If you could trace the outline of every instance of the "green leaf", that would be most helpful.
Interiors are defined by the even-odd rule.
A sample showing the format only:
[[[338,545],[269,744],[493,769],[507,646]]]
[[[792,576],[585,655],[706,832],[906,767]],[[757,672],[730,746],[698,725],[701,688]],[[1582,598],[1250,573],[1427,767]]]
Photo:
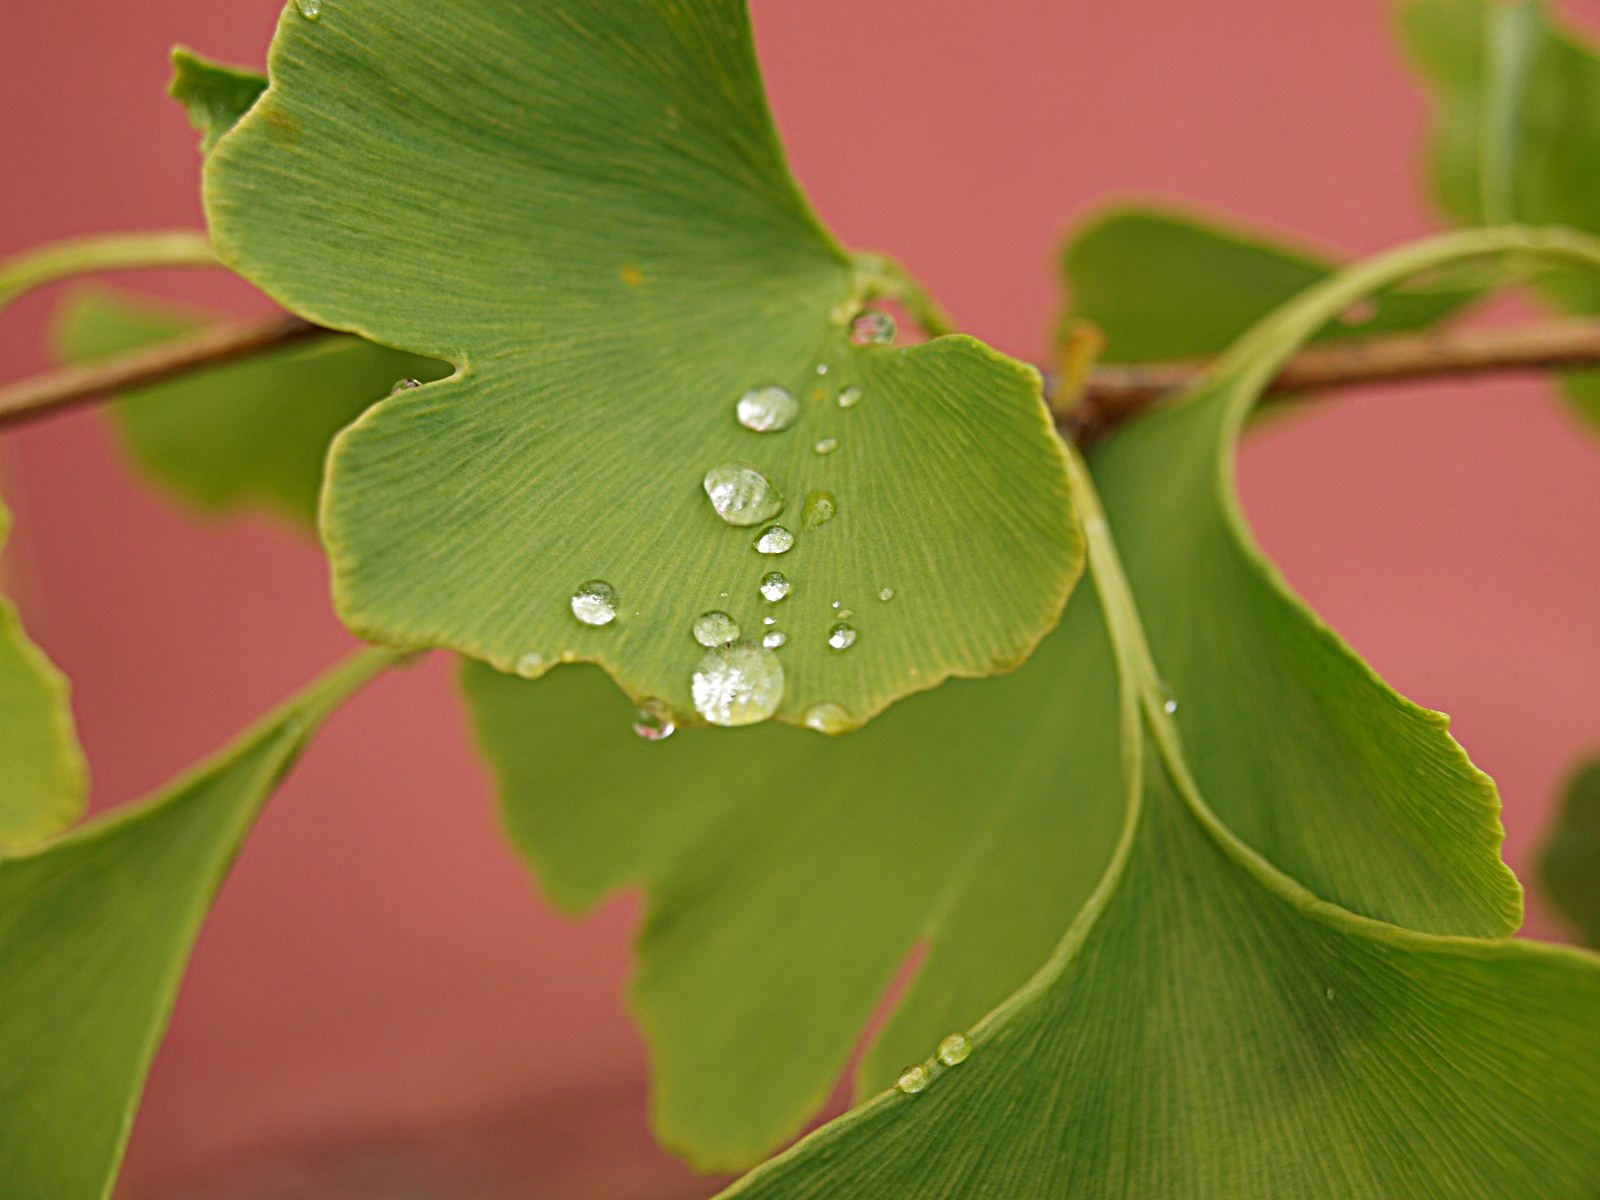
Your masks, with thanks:
[[[1223,824],[1241,794],[1269,795],[1289,825],[1302,819],[1299,778],[1277,785],[1245,770],[1205,785],[1185,754],[1198,740],[1174,720],[1162,673],[1171,673],[1133,601],[1153,598],[1125,578],[1110,531],[1127,538],[1126,518],[1096,513],[1092,489],[1081,485],[1093,582],[1101,600],[1121,697],[1124,834],[1107,872],[1044,970],[966,1036],[971,1056],[946,1063],[925,1043],[926,1058],[892,1090],[815,1134],[726,1192],[730,1198],[1074,1196],[1075,1200],[1136,1196],[1319,1198],[1589,1200],[1600,1180],[1600,959],[1562,949],[1494,939],[1433,936],[1360,916],[1317,897]],[[1600,265],[1600,245],[1506,230],[1425,242],[1339,276],[1257,327],[1180,410],[1239,406],[1238,395],[1254,396],[1319,322],[1376,285],[1471,254],[1525,247]],[[1322,686],[1376,715],[1392,704],[1329,676]],[[1422,758],[1408,799],[1426,801],[1438,759]],[[1234,622],[1213,615],[1212,637],[1230,640]],[[1442,835],[1435,849],[1449,860],[1459,831]],[[1277,704],[1277,688],[1265,687],[1257,705]],[[1376,741],[1388,740],[1382,715],[1371,726]],[[1069,773],[1058,782],[1066,795],[1080,782]],[[1324,849],[1345,849],[1345,828]],[[1249,743],[1254,731],[1234,728],[1230,736]]]
[[[1518,220],[1555,224],[1600,234],[1600,203],[1592,183],[1600,174],[1600,57],[1591,46],[1550,22],[1544,5],[1524,2],[1508,6],[1486,0],[1410,0],[1399,10],[1403,43],[1432,91],[1436,107],[1429,148],[1430,183],[1437,203],[1455,221],[1470,224],[1485,220],[1485,188],[1501,210],[1513,212]],[[1534,280],[1539,289],[1562,310],[1581,313],[1600,313],[1600,283],[1587,274],[1557,271]],[[1600,372],[1569,373],[1563,381],[1578,413],[1600,424]]]
[[[736,0],[603,0],[576,8],[495,1],[339,0],[312,22],[287,12],[270,55],[271,88],[208,159],[206,195],[212,230],[223,258],[290,308],[316,321],[457,364],[453,378],[384,400],[335,442],[323,523],[340,614],[361,635],[397,645],[445,645],[506,670],[577,660],[600,662],[633,698],[657,697],[692,722],[691,679],[704,652],[689,633],[700,613],[725,609],[751,630],[761,614],[757,582],[776,566],[795,580],[780,718],[795,724],[824,702],[862,723],[897,698],[955,675],[983,675],[1018,665],[1057,619],[1082,560],[1062,463],[1035,371],[962,337],[907,348],[852,344],[849,318],[876,295],[921,296],[879,258],[847,256],[819,225],[789,176],[763,99],[744,5]],[[747,460],[781,489],[796,548],[776,561],[753,550],[755,530],[720,522],[701,487],[708,469]],[[739,427],[733,406],[749,388],[783,385],[803,410],[793,429],[761,435]],[[568,609],[575,588],[607,580],[621,599],[613,624],[587,628]],[[836,600],[860,614],[858,643],[844,654],[828,647]],[[806,528],[803,502],[812,491],[833,493],[839,514],[823,528]],[[885,586],[898,593],[893,611],[868,608]],[[861,403],[842,409],[836,397],[860,387]]]
[[[449,373],[446,365],[343,335],[330,335],[129,392],[115,407],[119,432],[140,466],[159,482],[206,512],[219,513],[250,505],[264,505],[308,527],[314,527],[325,459],[331,438],[405,378],[432,380]],[[116,294],[99,292],[77,295],[63,313],[56,337],[63,356],[75,361],[91,360],[159,343],[203,327],[207,319]]]
[[[0,848],[26,845],[47,837],[70,825],[83,809],[87,785],[87,772],[77,740],[69,702],[67,681],[25,634],[15,608],[0,595],[0,765]],[[0,503],[0,549],[4,548],[11,522],[10,512]]]
[[[863,730],[838,739],[772,725],[737,731],[684,731],[657,745],[629,733],[632,708],[597,671],[570,671],[529,683],[469,662],[463,677],[478,739],[498,778],[507,833],[558,905],[581,911],[630,883],[644,887],[648,902],[630,999],[652,1052],[654,1121],[659,1138],[705,1170],[746,1167],[796,1131],[829,1095],[866,1023],[906,957],[921,944],[926,955],[861,1067],[862,1086],[874,1090],[891,1078],[906,1054],[945,1027],[974,1019],[1015,990],[1044,960],[1108,861],[1121,821],[1120,806],[1097,801],[1118,777],[1117,735],[1105,640],[1092,596],[1071,603],[1062,624],[1019,671],[999,679],[955,682],[902,703]],[[1067,773],[1082,781],[1083,804],[1058,784]],[[787,600],[771,609],[787,625]]]
[[[1174,210],[1128,205],[1107,210],[1080,229],[1062,249],[1060,268],[1072,299],[1062,323],[1065,329],[1083,320],[1098,328],[1104,340],[1103,358],[1113,362],[1198,358],[1216,354],[1266,314],[1335,270],[1335,261],[1256,233]],[[1459,281],[1430,288],[1395,288],[1379,294],[1348,320],[1329,323],[1315,335],[1320,339],[1408,330],[1435,323],[1478,296],[1478,290]]]
[[[33,853],[0,859],[0,1063],[0,1174],[8,1200],[96,1200],[109,1195],[151,1059],[168,1020],[177,988],[204,914],[262,803],[299,753],[316,725],[349,693],[395,660],[391,653],[370,651],[328,676],[215,758],[155,797],[85,826]]]
[[[266,89],[268,81],[259,74],[206,59],[181,46],[172,51],[173,76],[169,86],[169,95],[183,104],[195,129],[202,135],[201,152],[207,155],[220,137],[230,130]]]
[[[1587,944],[1600,949],[1600,759],[1582,768],[1568,785],[1556,823],[1544,850],[1540,863],[1540,875],[1545,891],[1577,929]]]

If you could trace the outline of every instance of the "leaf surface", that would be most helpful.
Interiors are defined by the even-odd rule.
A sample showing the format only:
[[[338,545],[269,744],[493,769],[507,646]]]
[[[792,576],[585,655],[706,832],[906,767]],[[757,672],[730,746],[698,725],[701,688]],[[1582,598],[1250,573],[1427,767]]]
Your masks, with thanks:
[[[1582,767],[1568,785],[1553,829],[1538,866],[1545,890],[1590,947],[1600,948],[1600,760]]]
[[[1082,560],[1061,459],[1034,371],[961,336],[910,347],[853,343],[848,322],[874,296],[907,288],[879,259],[847,256],[818,224],[788,174],[765,106],[742,2],[606,0],[577,8],[496,0],[339,0],[312,22],[287,11],[270,55],[271,88],[208,159],[206,192],[212,232],[225,261],[309,319],[456,364],[453,378],[382,401],[336,442],[323,520],[338,607],[357,633],[393,644],[448,646],[508,671],[576,660],[600,662],[634,699],[659,698],[692,723],[691,679],[704,652],[689,631],[702,612],[727,610],[748,630],[760,616],[759,579],[776,568],[795,580],[779,718],[796,724],[817,704],[837,705],[857,724],[908,692],[1017,665],[1057,619]],[[701,485],[708,470],[748,462],[781,493],[793,550],[771,558],[752,548],[759,529],[721,522]],[[760,386],[783,386],[801,406],[792,428],[756,434],[735,420],[736,401]],[[568,606],[577,588],[598,579],[616,590],[617,618],[602,628],[580,624]],[[846,653],[828,646],[837,601],[862,615],[856,644]],[[808,528],[806,497],[828,491],[838,514],[823,527]],[[900,596],[892,613],[867,607],[885,586]],[[853,408],[837,403],[847,388],[862,391]]]
[[[47,837],[72,824],[83,808],[87,786],[87,770],[78,744],[69,701],[67,681],[27,637],[13,604],[0,595],[0,848],[23,846]],[[10,512],[0,503],[0,551],[4,548],[11,522]]]
[[[167,1021],[198,927],[257,812],[322,718],[350,691],[393,660],[389,653],[369,652],[316,685],[209,762],[149,800],[90,823],[37,851],[0,859],[0,1063],[0,1177],[7,1200],[99,1200],[110,1192],[148,1068]]]
[[[210,514],[261,505],[310,528],[314,527],[325,459],[332,437],[404,379],[432,380],[449,373],[446,365],[345,335],[330,335],[128,392],[113,409],[123,441],[143,470],[185,500]],[[156,344],[203,327],[206,318],[106,291],[78,294],[63,313],[56,337],[61,353],[72,361],[87,361]]]

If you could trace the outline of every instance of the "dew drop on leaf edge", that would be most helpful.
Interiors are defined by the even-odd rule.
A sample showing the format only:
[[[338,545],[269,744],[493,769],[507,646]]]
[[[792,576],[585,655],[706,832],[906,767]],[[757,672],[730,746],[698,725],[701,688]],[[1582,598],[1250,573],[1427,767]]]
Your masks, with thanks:
[[[315,21],[320,19],[322,12],[322,0],[295,0],[296,7],[300,15],[306,20]]]
[[[602,580],[592,580],[583,584],[574,592],[569,601],[571,610],[575,618],[587,626],[598,627],[610,624],[617,616],[617,594],[610,584]]]
[[[875,346],[892,344],[897,334],[897,328],[894,318],[886,312],[874,310],[859,314],[850,324],[850,341],[857,346]]]
[[[768,385],[747,391],[736,403],[736,417],[741,426],[754,432],[776,432],[788,429],[800,415],[800,405],[787,389],[774,385]]]
[[[727,612],[713,610],[701,614],[695,621],[692,628],[694,638],[701,646],[709,648],[725,646],[738,640],[741,632],[738,624]]]
[[[810,708],[803,717],[803,722],[808,729],[825,734],[837,734],[852,728],[852,722],[848,712],[840,705],[830,702],[822,702]]]
[[[712,725],[734,727],[759,723],[772,717],[781,705],[785,683],[783,664],[772,650],[748,642],[709,650],[701,658],[691,680],[691,692],[696,711]]]
[[[944,1038],[937,1047],[936,1056],[944,1065],[953,1067],[965,1061],[971,1053],[972,1047],[970,1039],[963,1033],[954,1033]]]
[[[663,741],[672,736],[676,730],[675,718],[670,707],[661,699],[651,698],[642,702],[637,709],[632,727],[634,734],[645,741],[656,742]]]
[[[412,378],[405,378],[397,381],[393,386],[390,393],[392,395],[397,395],[406,391],[419,389],[423,386],[420,380]]]
[[[546,662],[544,655],[536,651],[531,651],[524,654],[518,659],[515,670],[519,676],[530,679],[535,678],[542,673]]]
[[[753,526],[769,519],[782,510],[784,502],[782,495],[766,476],[752,466],[742,463],[724,463],[709,470],[704,476],[703,486],[715,512],[724,522],[737,527]]]
[[[792,588],[791,582],[781,572],[771,572],[764,577],[760,585],[760,591],[763,597],[770,603],[777,603],[788,596]]]
[[[908,1095],[914,1095],[926,1089],[930,1080],[930,1075],[926,1067],[922,1063],[904,1068],[896,1080],[896,1088],[901,1092]]]

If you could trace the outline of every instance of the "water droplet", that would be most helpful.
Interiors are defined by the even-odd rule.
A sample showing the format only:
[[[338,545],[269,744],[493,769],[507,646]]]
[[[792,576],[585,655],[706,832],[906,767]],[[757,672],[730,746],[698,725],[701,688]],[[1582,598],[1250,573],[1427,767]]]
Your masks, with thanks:
[[[535,678],[542,674],[546,662],[545,657],[540,653],[533,650],[521,656],[516,665],[516,673],[525,678]]]
[[[763,626],[771,626],[777,624],[777,618],[769,615],[762,618],[762,622]]]
[[[409,378],[397,381],[393,386],[389,395],[397,395],[403,392],[420,388],[423,386],[420,380]]]
[[[787,637],[781,630],[772,630],[763,635],[762,644],[766,649],[778,649],[787,643]]]
[[[824,734],[838,734],[852,727],[851,719],[847,711],[836,703],[824,702],[811,707],[805,714],[803,719],[806,727]]]
[[[1334,1000],[1336,995],[1335,989],[1331,986],[1325,988],[1324,995],[1325,1000],[1330,1002]]]
[[[862,389],[853,386],[842,389],[837,398],[838,407],[847,409],[853,407],[859,402],[862,396]]]
[[[831,454],[838,449],[839,443],[837,438],[831,437],[825,437],[816,442],[813,447],[815,453],[820,456],[825,456]]]
[[[837,512],[837,503],[833,493],[826,491],[811,491],[805,498],[802,510],[802,527],[808,529],[818,528],[832,520]]]
[[[885,312],[875,310],[862,313],[852,321],[850,329],[850,340],[856,345],[861,346],[890,344],[894,341],[897,331],[895,319]]]
[[[736,414],[739,424],[747,429],[758,432],[773,432],[788,429],[800,415],[800,405],[788,390],[777,386],[765,386],[748,391],[736,403]]]
[[[816,368],[816,374],[819,376],[825,376],[830,369],[827,363],[819,363]]]
[[[767,478],[754,468],[745,464],[727,463],[709,470],[703,480],[704,489],[718,516],[730,525],[748,527],[769,519],[782,510],[784,503],[783,497]]]
[[[674,715],[668,705],[660,699],[650,698],[641,703],[637,709],[632,727],[634,733],[642,739],[653,742],[662,741],[672,736],[676,729]]]
[[[839,609],[838,615],[841,620],[848,620],[854,616],[853,610],[847,608]]]
[[[771,650],[747,642],[706,651],[691,679],[691,691],[696,709],[709,723],[726,727],[747,725],[767,720],[777,711],[784,693],[784,671],[781,662]]]
[[[597,627],[607,625],[615,619],[617,612],[617,596],[613,587],[603,580],[592,580],[579,587],[570,598],[571,611],[578,620],[586,625]]]
[[[937,1047],[936,1055],[943,1064],[953,1067],[965,1061],[971,1053],[972,1043],[965,1033],[955,1033],[944,1038]]]
[[[780,525],[771,525],[761,532],[755,543],[755,549],[760,553],[766,555],[778,555],[788,552],[794,545],[794,536],[792,532]]]
[[[767,601],[773,603],[779,602],[789,595],[792,588],[791,582],[780,572],[771,572],[762,579],[760,586],[760,592]]]
[[[896,593],[894,588],[885,586],[878,592],[878,598],[883,602],[888,602],[893,600]]]
[[[897,1089],[903,1093],[913,1095],[921,1092],[927,1087],[930,1080],[930,1073],[924,1065],[918,1064],[905,1068],[900,1074],[896,1082]]]
[[[725,646],[737,641],[740,635],[740,628],[737,622],[727,613],[720,611],[708,611],[695,620],[692,631],[696,642],[707,648]]]
[[[842,601],[837,599],[833,600],[829,606],[836,610],[842,607]]]
[[[836,651],[843,651],[851,647],[857,639],[857,631],[849,625],[842,622],[833,626],[828,635],[828,645]]]
[[[1163,697],[1162,710],[1170,715],[1176,713],[1178,709],[1178,702],[1170,685],[1162,679],[1159,683],[1161,693]]]
[[[296,0],[296,6],[300,14],[304,19],[312,21],[319,20],[322,12],[322,0]]]

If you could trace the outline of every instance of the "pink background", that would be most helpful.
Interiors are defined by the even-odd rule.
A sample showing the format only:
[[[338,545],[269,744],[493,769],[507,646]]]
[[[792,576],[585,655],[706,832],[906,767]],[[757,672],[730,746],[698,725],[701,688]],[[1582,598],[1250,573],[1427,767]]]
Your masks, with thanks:
[[[603,1159],[606,1196],[694,1194],[696,1187],[652,1152],[644,1132],[642,1050],[618,1000],[635,906],[624,900],[583,924],[565,923],[538,900],[499,838],[442,661],[382,683],[335,720],[260,824],[205,931],[135,1132],[127,1176],[136,1194],[188,1181],[203,1195],[291,1195],[311,1178],[359,1194],[392,1167],[442,1178],[473,1157],[537,1173],[553,1195],[589,1195],[566,1175]],[[1280,0],[1001,0],[755,0],[756,24],[778,118],[805,186],[846,241],[899,255],[974,333],[1017,355],[1038,358],[1056,301],[1050,265],[1058,235],[1097,206],[1120,197],[1166,197],[1260,222],[1344,253],[1369,253],[1433,226],[1416,181],[1424,105],[1392,47],[1383,4],[1289,5]],[[1246,500],[1262,539],[1298,587],[1403,692],[1455,715],[1457,733],[1504,790],[1511,862],[1526,871],[1562,774],[1600,735],[1600,441],[1585,438],[1537,381],[1499,381],[1361,393],[1253,438],[1243,460]],[[19,520],[7,567],[34,633],[72,677],[101,807],[137,797],[224,740],[343,651],[348,641],[329,614],[316,547],[262,520],[201,524],[133,480],[96,414],[81,413],[0,438],[0,483]],[[193,136],[163,94],[171,42],[248,64],[262,61],[277,0],[56,0],[11,6],[0,46],[0,254],[69,234],[199,224]],[[0,375],[42,368],[47,302],[36,297],[0,320]],[[206,274],[149,280],[167,293],[259,309],[246,289]],[[1600,28],[1600,4],[1566,6],[1585,25]],[[1559,933],[1534,896],[1534,931]]]

